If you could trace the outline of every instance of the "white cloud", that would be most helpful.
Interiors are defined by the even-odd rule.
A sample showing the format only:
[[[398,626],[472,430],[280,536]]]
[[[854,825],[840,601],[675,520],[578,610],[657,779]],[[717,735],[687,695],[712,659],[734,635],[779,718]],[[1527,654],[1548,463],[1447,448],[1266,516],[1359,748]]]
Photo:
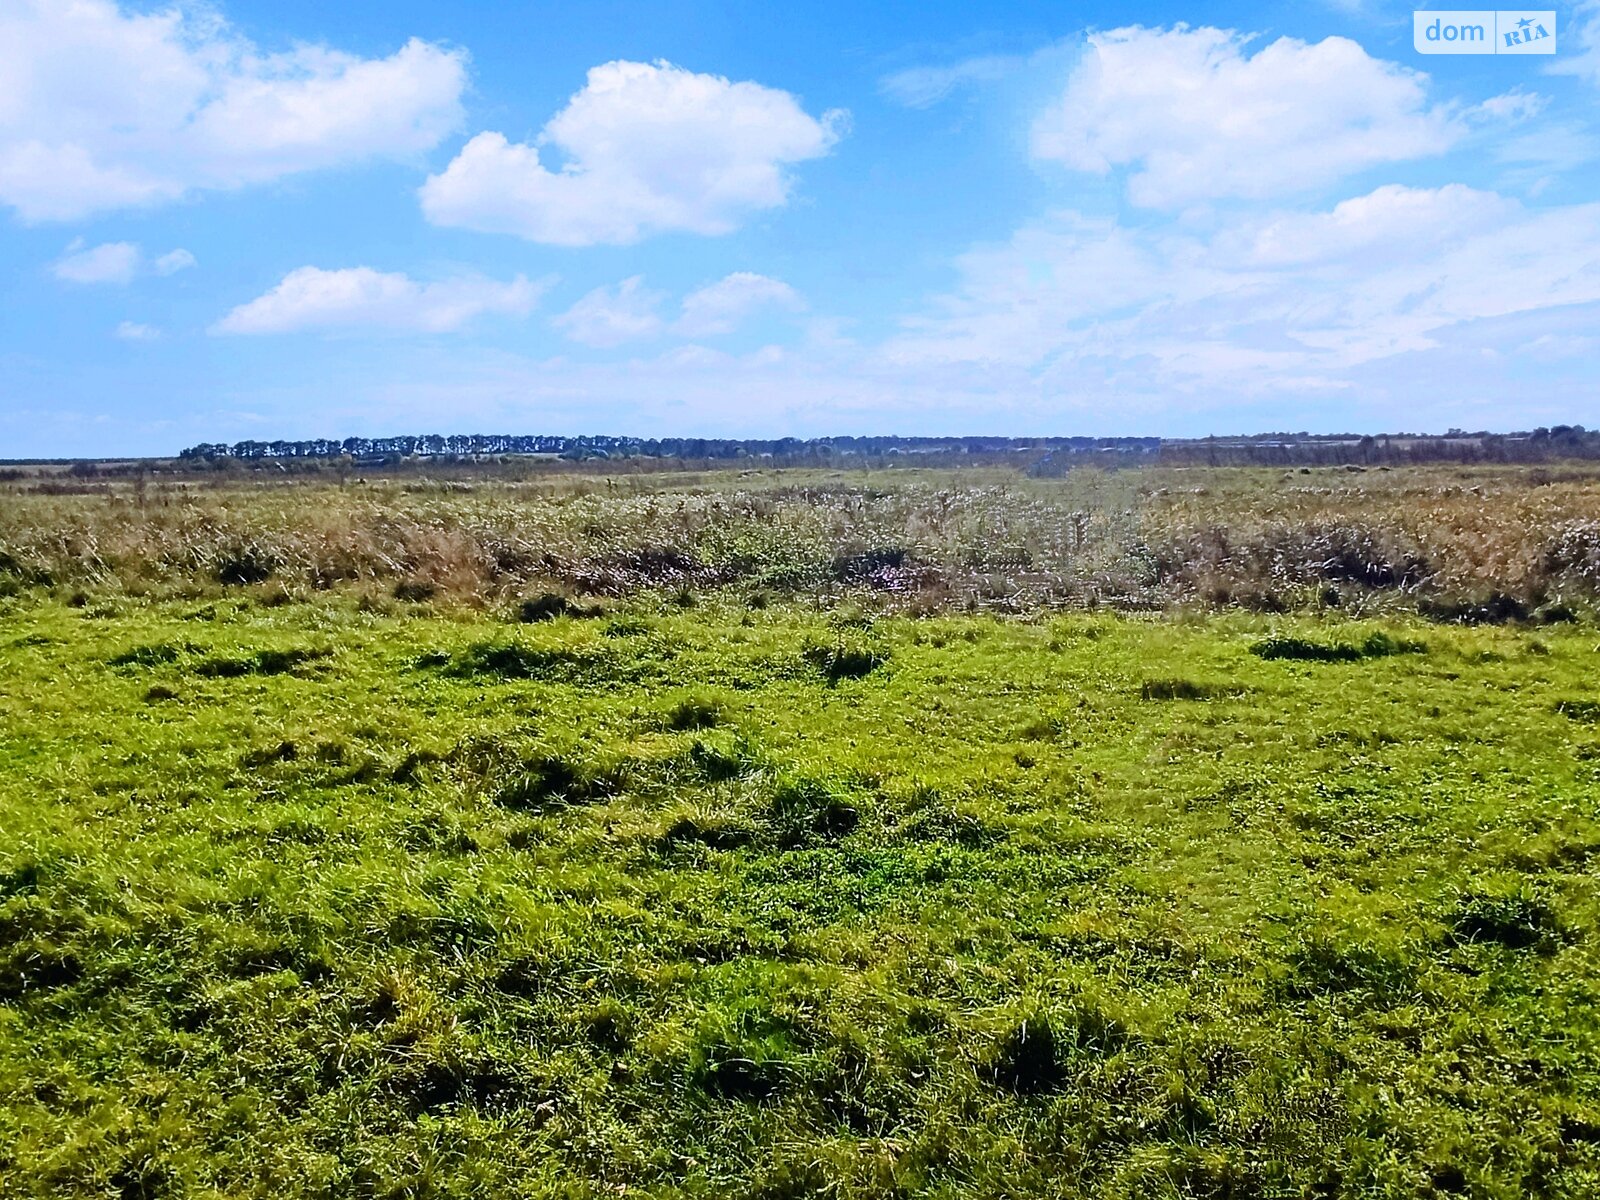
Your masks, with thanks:
[[[791,189],[788,165],[826,155],[843,130],[844,114],[835,111],[813,119],[789,92],[686,70],[664,62],[653,64],[617,61],[590,69],[585,87],[547,124],[534,144],[511,143],[500,133],[484,132],[471,139],[443,173],[430,177],[419,193],[425,214],[434,224],[517,235],[533,241],[557,245],[628,244],[664,230],[713,235],[729,233],[752,213],[785,205]]]
[[[198,265],[194,255],[186,249],[178,248],[157,258],[152,267],[158,275],[167,276]]]
[[[1129,199],[1142,207],[1175,208],[1218,198],[1266,198],[1305,191],[1373,166],[1441,153],[1465,133],[1450,109],[1428,105],[1426,75],[1372,57],[1358,43],[1334,36],[1314,45],[1284,37],[1249,55],[1246,38],[1225,30],[1179,27],[1167,30],[1134,27],[1093,35],[1063,94],[1033,125],[1031,143],[1034,156],[1098,175],[1126,167]]]
[[[150,325],[124,320],[115,328],[115,336],[120,339],[128,341],[152,341],[160,338],[161,334],[160,330]]]
[[[673,332],[689,337],[703,337],[729,333],[750,313],[765,307],[776,307],[792,311],[804,309],[804,302],[796,291],[784,282],[755,273],[737,272],[688,294],[684,299],[681,314],[673,327]]]
[[[57,278],[74,283],[105,283],[126,284],[149,269],[164,277],[196,265],[195,257],[187,250],[179,248],[162,255],[152,263],[147,263],[142,250],[137,244],[125,242],[107,243],[87,249],[81,237],[70,244],[63,256],[51,265],[51,271]]]
[[[141,261],[140,249],[136,244],[125,242],[106,243],[90,248],[81,248],[81,239],[68,247],[68,252],[51,266],[52,273],[59,279],[80,284],[103,283],[127,284],[132,281],[139,269]]]
[[[461,123],[466,54],[414,39],[388,58],[366,59],[321,46],[301,45],[280,54],[264,54],[205,8],[126,12],[109,0],[12,0],[0,10],[0,204],[10,204],[26,221],[71,220],[99,212],[172,200],[196,190],[234,188],[299,172],[375,158],[408,159],[427,151]]]
[[[1548,74],[1575,76],[1594,86],[1600,87],[1600,0],[1581,0],[1572,7],[1572,17],[1565,31],[1558,31],[1562,52],[1544,68]]]
[[[905,69],[883,77],[878,84],[880,92],[901,105],[912,108],[927,108],[945,99],[958,88],[1002,80],[1018,71],[1027,60],[1018,56],[989,55],[971,58],[948,66],[923,66]]]
[[[1466,115],[1493,122],[1518,123],[1532,119],[1548,107],[1549,98],[1539,93],[1526,92],[1519,88],[1492,97],[1472,107]]]
[[[436,333],[455,331],[482,314],[528,315],[547,284],[518,276],[507,283],[471,276],[421,284],[400,273],[383,273],[367,267],[329,270],[308,266],[291,271],[273,290],[232,310],[212,327],[213,334],[265,334],[313,331]]]
[[[1255,396],[1347,387],[1358,368],[1468,337],[1478,323],[1600,302],[1600,203],[1536,210],[1509,198],[1455,184],[1431,190],[1388,186],[1320,212],[1243,219],[1209,236],[1121,226],[1068,213],[1021,230],[1006,244],[976,250],[960,259],[961,285],[884,348],[887,359],[903,367],[944,363],[1020,371],[1063,381],[1121,380],[1187,393],[1224,390]]]
[[[645,289],[641,275],[622,280],[615,288],[599,287],[586,294],[564,313],[554,318],[551,323],[571,340],[596,348],[611,348],[627,342],[655,336],[661,332],[663,324],[657,311],[664,298],[663,294]]]

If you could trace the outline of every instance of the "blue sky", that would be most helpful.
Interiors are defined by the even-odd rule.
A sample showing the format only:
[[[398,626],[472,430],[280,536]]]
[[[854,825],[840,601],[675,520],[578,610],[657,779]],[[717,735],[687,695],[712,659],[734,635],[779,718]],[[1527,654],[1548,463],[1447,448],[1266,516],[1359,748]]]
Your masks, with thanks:
[[[91,0],[0,0],[0,457],[167,453],[194,442],[438,431],[770,436],[840,433],[1163,434],[1600,424],[1600,3],[1558,8],[1555,56],[1420,56],[1412,46],[1412,9],[1367,2],[1187,7],[1169,4],[429,4],[266,0],[170,6]]]

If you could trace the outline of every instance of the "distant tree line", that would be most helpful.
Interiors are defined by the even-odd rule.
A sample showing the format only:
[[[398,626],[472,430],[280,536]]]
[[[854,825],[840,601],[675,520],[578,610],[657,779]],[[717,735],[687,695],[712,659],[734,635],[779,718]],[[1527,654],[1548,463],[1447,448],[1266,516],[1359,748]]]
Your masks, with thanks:
[[[1562,459],[1600,459],[1600,433],[1575,424],[1508,433],[1452,429],[1444,434],[1353,434],[1267,433],[1249,436],[1173,440],[1150,437],[903,437],[893,436],[756,439],[654,438],[596,435],[426,435],[367,438],[249,441],[201,444],[182,450],[179,459],[190,462],[324,460],[377,464],[412,460],[467,461],[489,457],[542,456],[568,460],[678,460],[696,462],[758,458],[795,462],[830,461],[847,456],[881,458],[905,456],[941,465],[962,458],[1017,461],[1038,475],[1059,475],[1084,464],[1115,466],[1139,462],[1178,466],[1234,466],[1395,465],[1437,462],[1476,463],[1536,463]]]
[[[1163,465],[1227,466],[1398,465],[1444,462],[1461,463],[1538,463],[1561,459],[1600,459],[1600,431],[1590,431],[1579,425],[1563,425],[1520,432],[1498,433],[1452,429],[1443,434],[1313,435],[1306,433],[1268,433],[1247,437],[1164,440],[1158,458]]]
[[[548,455],[574,459],[599,459],[636,457],[706,460],[764,457],[787,459],[829,457],[837,455],[950,454],[983,455],[1062,451],[1071,453],[1155,455],[1161,448],[1160,438],[1103,438],[1081,437],[1025,438],[993,437],[896,437],[892,436],[758,439],[657,438],[593,435],[571,437],[548,435],[425,435],[371,438],[247,441],[196,445],[180,452],[181,460],[347,458],[359,461],[395,458]]]

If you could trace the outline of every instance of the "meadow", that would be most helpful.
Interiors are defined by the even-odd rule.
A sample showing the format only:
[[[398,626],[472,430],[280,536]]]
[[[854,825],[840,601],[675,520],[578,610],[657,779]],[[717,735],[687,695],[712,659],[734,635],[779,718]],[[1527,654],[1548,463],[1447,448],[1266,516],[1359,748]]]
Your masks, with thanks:
[[[1595,602],[1600,570],[1600,474],[1574,467],[1372,471],[1085,471],[1047,482],[1000,471],[724,472],[694,476],[227,478],[105,485],[28,477],[0,498],[0,1196],[1585,1197],[1600,1193],[1600,697]]]

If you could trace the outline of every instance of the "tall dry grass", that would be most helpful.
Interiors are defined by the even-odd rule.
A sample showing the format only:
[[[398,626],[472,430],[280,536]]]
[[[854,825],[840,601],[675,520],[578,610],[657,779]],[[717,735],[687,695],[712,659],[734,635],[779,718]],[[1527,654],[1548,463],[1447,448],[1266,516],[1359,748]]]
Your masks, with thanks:
[[[194,593],[237,587],[401,589],[481,603],[535,587],[602,595],[735,584],[781,592],[873,591],[908,606],[1094,604],[1146,607],[1195,602],[1277,609],[1333,604],[1361,609],[1422,603],[1467,619],[1498,595],[1511,614],[1593,605],[1600,594],[1600,472],[1423,467],[1362,472],[1211,469],[1078,472],[1060,481],[1029,480],[1006,472],[732,472],[694,477],[596,477],[476,483],[284,481],[273,487],[228,480],[68,494],[15,481],[0,497],[0,580],[5,586]]]

